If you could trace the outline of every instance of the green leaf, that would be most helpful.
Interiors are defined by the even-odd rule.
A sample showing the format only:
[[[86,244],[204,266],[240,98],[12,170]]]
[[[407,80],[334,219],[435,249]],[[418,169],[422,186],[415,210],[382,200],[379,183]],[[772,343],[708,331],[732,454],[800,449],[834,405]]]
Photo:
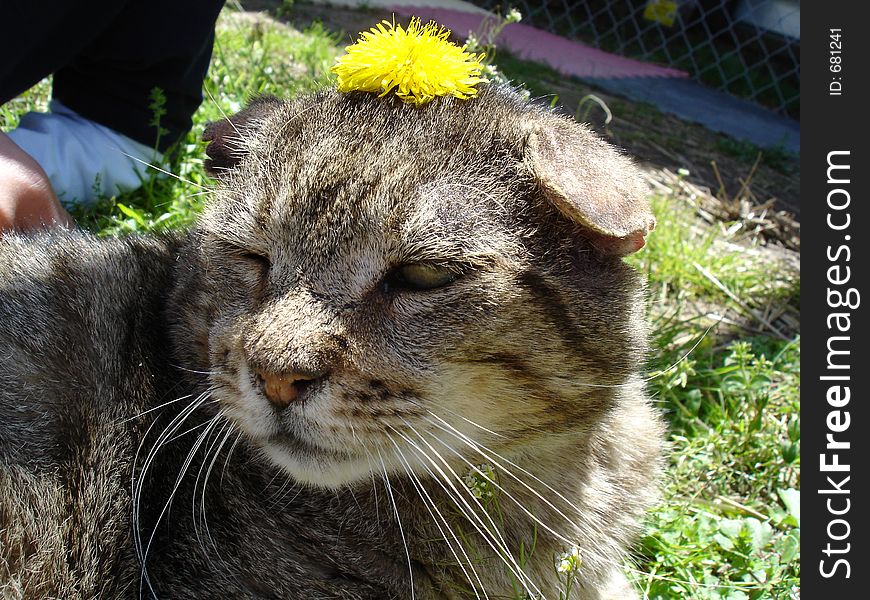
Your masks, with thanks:
[[[778,489],[777,492],[785,507],[789,514],[794,517],[800,527],[800,491],[790,488],[785,490]]]
[[[787,428],[789,440],[793,442],[797,442],[800,438],[800,417],[795,415],[791,417],[788,423]]]
[[[713,536],[713,538],[717,543],[720,547],[727,551],[733,550],[735,546],[734,542],[728,537],[720,533],[718,533]]]
[[[747,517],[744,522],[749,533],[753,550],[757,551],[761,551],[768,545],[772,538],[773,534],[773,529],[769,523],[760,521],[753,517]]]
[[[731,519],[722,519],[719,523],[719,530],[731,539],[736,539],[740,537],[740,534],[743,529],[743,523],[741,520]]]
[[[121,203],[118,203],[117,206],[122,213],[127,216],[133,219],[143,228],[147,227],[147,224],[143,216],[140,212]]]
[[[799,533],[796,535],[793,531],[780,539],[777,545],[780,556],[780,560],[782,564],[788,564],[799,554],[800,544]]]
[[[788,464],[795,462],[800,456],[800,442],[792,442],[786,441],[781,444],[781,450],[784,461]]]

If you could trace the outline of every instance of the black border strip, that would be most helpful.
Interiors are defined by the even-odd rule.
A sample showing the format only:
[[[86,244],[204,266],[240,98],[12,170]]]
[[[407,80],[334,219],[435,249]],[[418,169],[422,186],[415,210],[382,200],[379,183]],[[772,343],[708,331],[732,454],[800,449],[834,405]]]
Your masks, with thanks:
[[[863,2],[802,2],[801,139],[802,293],[802,545],[802,595],[806,598],[867,598],[868,534],[866,526],[867,492],[870,487],[870,454],[867,442],[870,437],[867,390],[870,370],[865,349],[870,347],[866,315],[870,301],[866,284],[867,263],[870,250],[868,203],[870,107],[866,84],[870,59],[870,23],[862,16]]]

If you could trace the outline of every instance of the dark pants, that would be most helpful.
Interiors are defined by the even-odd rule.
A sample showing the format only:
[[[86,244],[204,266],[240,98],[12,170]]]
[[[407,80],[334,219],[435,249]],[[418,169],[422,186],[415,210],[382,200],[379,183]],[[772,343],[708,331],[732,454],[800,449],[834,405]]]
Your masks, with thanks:
[[[4,23],[0,27],[0,105],[16,96],[53,72],[53,97],[86,118],[107,126],[149,146],[154,146],[159,137],[159,150],[164,151],[191,128],[193,114],[202,101],[201,87],[210,60],[214,38],[214,24],[224,0],[116,0],[14,1],[1,0],[0,8]],[[165,96],[159,134],[154,123],[155,111],[153,107],[155,88]]]

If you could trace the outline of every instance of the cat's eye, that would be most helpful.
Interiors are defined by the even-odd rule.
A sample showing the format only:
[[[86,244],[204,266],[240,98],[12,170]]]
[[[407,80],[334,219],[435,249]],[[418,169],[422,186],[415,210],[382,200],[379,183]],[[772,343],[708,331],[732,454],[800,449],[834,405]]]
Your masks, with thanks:
[[[383,280],[382,287],[386,292],[396,289],[403,290],[424,291],[443,287],[455,281],[460,275],[459,271],[444,266],[426,263],[412,263],[399,266],[391,270]]]
[[[263,274],[268,273],[271,267],[271,262],[268,256],[259,252],[250,250],[232,243],[224,243],[227,252],[249,263],[253,266],[260,270]]]
[[[240,257],[250,262],[264,271],[268,271],[270,269],[271,265],[270,259],[265,255],[254,252],[247,251],[243,251],[238,253]]]

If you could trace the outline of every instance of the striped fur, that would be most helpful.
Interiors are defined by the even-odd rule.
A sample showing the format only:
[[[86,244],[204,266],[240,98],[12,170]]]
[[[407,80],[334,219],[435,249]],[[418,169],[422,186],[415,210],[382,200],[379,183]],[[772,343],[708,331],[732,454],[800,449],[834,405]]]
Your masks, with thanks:
[[[631,164],[585,130],[502,89],[485,89],[475,101],[440,100],[419,109],[369,95],[325,92],[287,102],[261,100],[239,116],[207,130],[209,165],[217,180],[214,197],[194,229],[176,237],[99,240],[80,232],[0,237],[0,594],[5,598],[514,598],[516,588],[548,598],[560,597],[553,556],[575,544],[582,556],[571,598],[634,598],[621,568],[645,510],[655,499],[664,430],[640,380],[647,349],[642,280],[619,259],[648,229],[652,219]],[[266,398],[256,372],[316,374],[300,400],[279,411]],[[450,282],[424,291],[404,286],[395,269],[420,262],[451,272]],[[481,503],[464,484],[480,464],[490,465],[499,509]],[[529,139],[555,139],[541,155]]]

